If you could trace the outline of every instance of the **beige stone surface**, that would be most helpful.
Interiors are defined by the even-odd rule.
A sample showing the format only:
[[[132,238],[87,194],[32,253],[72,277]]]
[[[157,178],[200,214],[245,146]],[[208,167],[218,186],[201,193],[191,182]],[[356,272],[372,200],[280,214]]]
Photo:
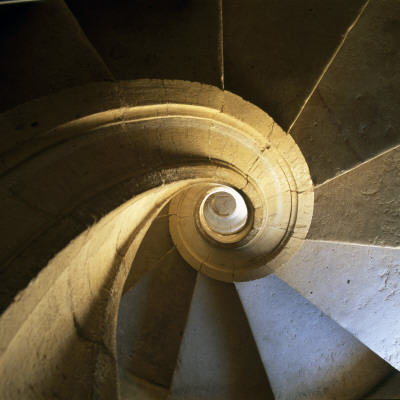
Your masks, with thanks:
[[[206,399],[240,400],[273,399],[272,393],[244,312],[234,286],[227,283],[214,280],[199,273],[196,282],[187,323],[168,399],[173,400],[191,399],[195,400]]]
[[[400,274],[400,249],[396,247],[389,247],[325,241],[305,240],[295,256],[281,268],[276,271],[276,275],[293,288],[332,319],[356,337],[360,341],[398,370],[400,366],[400,344],[398,338],[398,334],[400,327],[400,319],[398,311],[400,304],[399,294]]]
[[[398,41],[399,33],[398,16],[400,12],[399,2],[395,0],[370,0],[357,22],[348,33],[342,46],[321,80],[290,132],[306,158],[314,184],[320,184],[399,144],[398,105],[400,101],[398,89],[399,73],[399,61]]]
[[[260,355],[277,399],[344,397],[397,398],[398,378],[392,373],[386,382],[379,382],[394,367],[398,368],[398,231],[398,70],[399,2],[395,0],[303,0],[233,1],[209,0],[53,0],[0,5],[0,273],[0,398],[10,399],[162,398],[175,397],[269,398],[268,386]],[[240,248],[226,248],[204,236],[196,221],[196,204],[185,204],[180,216],[156,215],[174,196],[189,192],[188,203],[197,203],[196,185],[212,186],[217,183],[232,185],[244,194],[251,208],[252,226]],[[191,280],[179,269],[184,263],[169,236],[169,218],[182,227],[182,240],[199,250],[192,264],[207,273],[191,301]],[[147,382],[118,368],[116,341],[120,352],[135,356],[133,374],[146,376]],[[233,286],[214,279],[249,281],[241,307]],[[297,290],[267,285],[273,271]],[[117,341],[117,314],[130,329],[125,341]],[[171,387],[170,383],[182,334],[184,338]],[[187,276],[195,276],[198,272],[185,264]],[[185,330],[186,312],[192,310]]]
[[[379,381],[391,371],[391,367],[373,352],[302,296],[274,275],[270,275],[262,279],[251,282],[244,282],[235,284],[247,316],[274,394],[275,399],[352,399],[361,397]]]
[[[309,0],[305,2],[288,0],[273,0],[261,2],[256,0],[231,0],[223,2],[224,36],[224,56],[225,88],[240,95],[265,110],[286,130],[288,129],[306,100],[315,84],[340,43],[348,28],[356,18],[365,2],[364,0],[327,0],[323,2],[316,0]]]
[[[97,397],[107,399],[115,397],[117,388],[115,349],[115,336],[116,314],[125,278],[140,241],[155,215],[164,197],[180,187],[173,186],[154,191],[153,198],[141,196],[111,213],[97,224],[82,234],[52,260],[31,285],[20,295],[18,300],[1,316],[1,347],[0,364],[2,379],[1,392],[3,398],[8,398],[18,390],[24,398],[37,398],[37,393],[46,398],[58,391],[72,398],[86,397],[97,386]],[[81,382],[78,391],[74,383],[77,379]],[[21,363],[24,369],[21,374]]]
[[[308,235],[309,239],[326,240],[397,247],[400,245],[400,179],[399,175],[400,163],[400,149],[398,146],[377,157],[364,163],[348,172],[315,188],[315,196],[314,217]]]
[[[4,267],[2,293],[3,308],[9,305],[0,322],[2,340],[0,366],[4,379],[1,388],[4,398],[19,389],[25,398],[35,398],[39,392],[45,397],[58,392],[75,399],[94,391],[101,398],[114,398],[117,392],[115,345],[116,312],[126,276],[143,236],[157,213],[175,192],[194,183],[223,183],[242,188],[251,200],[255,196],[257,219],[265,222],[262,199],[256,199],[260,194],[264,197],[269,178],[263,183],[262,173],[252,175],[252,163],[266,156],[265,149],[269,127],[261,130],[250,124],[260,116],[269,124],[271,119],[257,108],[237,97],[207,86],[182,82],[143,82],[91,85],[65,91],[33,103],[33,107],[43,118],[33,140],[29,126],[17,141],[7,142],[2,154],[4,171],[1,181],[6,201],[9,217],[21,215],[21,204],[27,209],[24,219],[32,221],[29,225],[19,224],[16,231],[2,231],[11,245],[3,249]],[[3,135],[9,128],[16,129],[15,120],[30,121],[32,108],[27,104],[5,114]],[[250,247],[236,254],[249,259],[258,255]],[[15,282],[13,271],[17,268],[31,272]],[[229,148],[212,146],[224,136],[229,137]],[[275,160],[281,153],[277,150],[270,162],[273,170],[282,166]],[[24,373],[16,376],[22,357],[25,361]],[[73,109],[60,107],[64,96]],[[52,360],[33,370],[33,366],[44,359]],[[79,375],[81,383],[79,390],[72,384]],[[10,305],[11,297],[23,288],[15,302]],[[243,164],[233,165],[235,157],[242,157]],[[74,115],[73,107],[81,109],[81,116]],[[106,96],[92,103],[98,93]],[[52,229],[58,229],[55,243]],[[46,252],[34,253],[41,246]],[[276,182],[278,193],[281,189],[278,178]],[[225,104],[232,113],[223,111]],[[285,172],[291,169],[283,162]],[[27,288],[29,279],[37,276]],[[235,259],[234,268],[240,268]],[[193,211],[188,214],[193,221]],[[289,186],[296,181],[292,177]]]
[[[125,372],[166,389],[170,387],[181,342],[186,323],[197,272],[182,259],[177,249],[163,253],[154,248],[153,252],[158,254],[163,258],[147,272],[142,279],[122,296],[118,311],[118,320],[116,334],[116,350],[118,364]],[[152,234],[153,244],[157,241],[161,242],[169,238],[163,231],[154,232],[153,226],[148,233]],[[133,268],[141,265],[142,260],[134,260]],[[168,229],[168,220],[164,220],[164,226]],[[139,251],[147,251],[139,246]],[[186,284],[177,284],[184,281]],[[151,253],[148,248],[147,253]]]

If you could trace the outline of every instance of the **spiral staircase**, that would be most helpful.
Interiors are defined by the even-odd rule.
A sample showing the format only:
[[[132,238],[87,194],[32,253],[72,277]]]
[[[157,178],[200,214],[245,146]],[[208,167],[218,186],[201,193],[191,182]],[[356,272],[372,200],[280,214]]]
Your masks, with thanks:
[[[1,238],[0,399],[216,399],[400,399],[400,222],[399,75],[400,3],[396,0],[331,0],[321,1],[157,0],[50,0],[44,1],[0,2],[1,61],[0,65],[1,205]]]

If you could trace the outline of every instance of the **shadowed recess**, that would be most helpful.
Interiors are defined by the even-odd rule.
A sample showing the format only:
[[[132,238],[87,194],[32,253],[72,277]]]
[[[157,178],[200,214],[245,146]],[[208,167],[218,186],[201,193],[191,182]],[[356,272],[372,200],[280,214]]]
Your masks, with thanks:
[[[125,293],[131,289],[148,272],[153,269],[158,265],[163,263],[170,253],[176,251],[169,232],[168,216],[169,202],[160,212],[154,220],[142,241],[133,262],[124,286],[123,293]]]
[[[225,88],[240,95],[268,112],[286,131],[300,110],[349,27],[356,18],[366,0],[326,0],[322,2],[318,0],[273,0],[262,2],[255,0],[232,0],[223,2],[224,34],[224,60]]]
[[[119,366],[133,375],[163,387],[169,387],[180,345],[183,331],[197,272],[187,265],[178,252],[174,250],[165,257],[134,286],[122,297],[118,315],[117,338],[117,355]],[[161,235],[157,236],[153,230],[153,241],[162,241],[168,239]],[[185,282],[185,284],[176,284],[179,282]]]
[[[5,62],[0,62],[0,75],[7,79],[0,79],[0,109],[5,110],[32,99],[52,93],[57,91],[91,82],[108,81],[113,79],[107,68],[83,33],[75,19],[62,0],[51,0],[1,6],[0,15],[0,45],[1,57]],[[36,119],[33,123],[39,124]]]
[[[218,86],[220,82],[218,58],[218,43],[219,17],[218,2],[214,0],[170,0],[166,1],[152,0],[148,1],[138,0],[131,1],[123,0],[66,0],[69,6],[92,43],[117,79],[135,79],[146,78],[179,79],[206,83]]]

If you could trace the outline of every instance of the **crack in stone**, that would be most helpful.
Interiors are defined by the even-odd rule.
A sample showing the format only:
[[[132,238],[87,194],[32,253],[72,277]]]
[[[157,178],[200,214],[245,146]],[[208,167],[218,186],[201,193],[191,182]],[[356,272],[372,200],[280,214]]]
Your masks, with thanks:
[[[305,108],[312,96],[319,86],[322,80],[325,76],[330,67],[333,62],[346,41],[350,33],[354,27],[357,23],[369,3],[369,0],[367,0],[363,6],[353,22],[349,27],[343,36],[342,40],[326,65],[323,70],[320,76],[317,80],[309,95],[308,95],[295,118],[291,124],[287,132],[289,135],[295,124]]]

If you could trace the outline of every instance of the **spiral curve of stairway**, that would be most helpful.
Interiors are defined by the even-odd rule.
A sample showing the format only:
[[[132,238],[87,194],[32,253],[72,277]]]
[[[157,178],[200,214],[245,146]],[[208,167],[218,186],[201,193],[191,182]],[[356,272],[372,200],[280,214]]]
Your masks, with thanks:
[[[114,0],[0,1],[0,24],[2,59],[0,64],[1,236],[0,399],[168,399],[172,400],[343,399],[400,399],[400,152],[399,93],[400,3],[395,0],[258,1],[222,0]]]

